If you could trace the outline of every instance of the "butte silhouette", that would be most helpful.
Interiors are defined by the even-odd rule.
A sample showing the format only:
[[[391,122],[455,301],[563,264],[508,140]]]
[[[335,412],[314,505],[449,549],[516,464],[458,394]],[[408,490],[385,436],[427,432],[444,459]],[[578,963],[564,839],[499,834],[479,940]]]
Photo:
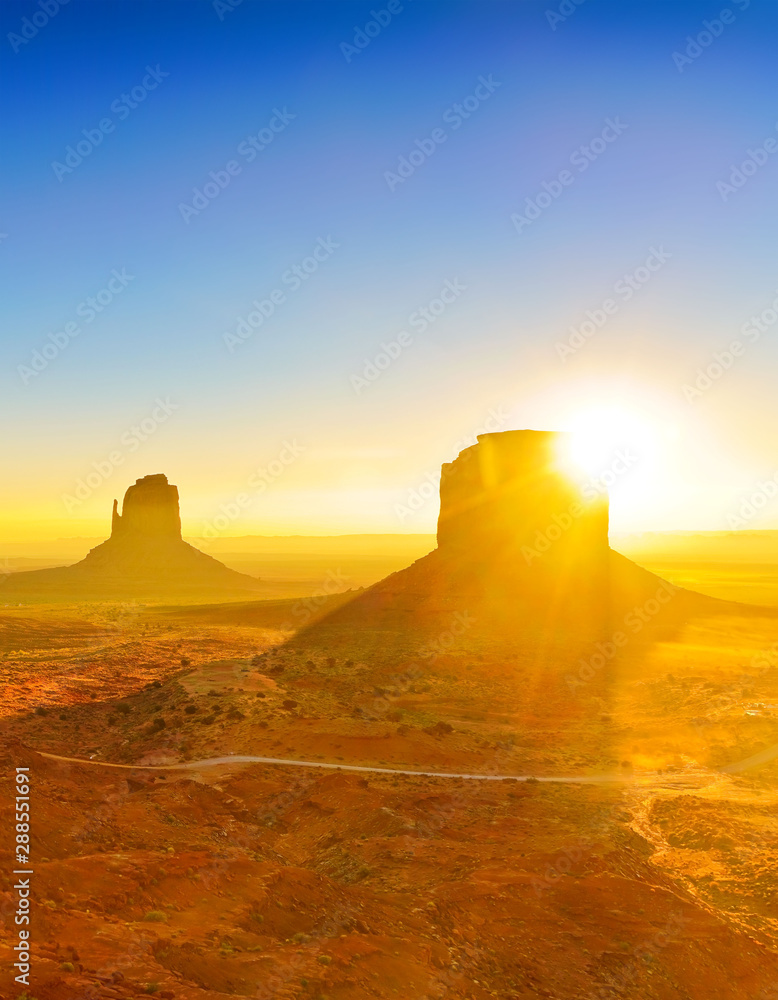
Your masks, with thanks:
[[[13,574],[6,584],[5,593],[14,596],[51,596],[57,599],[92,600],[145,599],[166,600],[251,598],[257,595],[260,583],[255,578],[236,572],[182,540],[178,488],[168,483],[166,475],[156,474],[138,479],[125,493],[120,515],[116,499],[113,504],[111,537],[90,551],[82,561],[71,566]]]
[[[588,499],[559,462],[569,435],[557,432],[519,430],[481,435],[451,463],[442,465],[436,549],[405,569],[390,575],[311,625],[300,638],[317,642],[336,640],[354,627],[375,632],[378,644],[389,635],[436,635],[459,616],[464,628],[481,642],[536,638],[545,643],[564,637],[602,638],[631,625],[624,620],[634,611],[642,632],[654,631],[657,624],[682,621],[691,614],[724,611],[725,603],[674,587],[610,548],[608,537],[609,514],[607,496]]]

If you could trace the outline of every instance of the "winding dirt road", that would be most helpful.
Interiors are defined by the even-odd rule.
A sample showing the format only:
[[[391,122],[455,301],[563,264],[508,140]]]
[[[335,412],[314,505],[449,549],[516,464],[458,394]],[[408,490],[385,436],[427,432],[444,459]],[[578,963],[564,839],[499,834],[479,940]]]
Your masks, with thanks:
[[[231,764],[259,763],[368,773],[476,780],[510,780],[584,784],[589,783],[632,783],[636,780],[632,775],[563,776],[548,776],[464,773],[428,771],[367,766],[242,755],[230,755],[209,759],[173,764],[121,764],[57,755],[36,750],[44,758],[68,763],[129,770],[198,770],[202,768]]]

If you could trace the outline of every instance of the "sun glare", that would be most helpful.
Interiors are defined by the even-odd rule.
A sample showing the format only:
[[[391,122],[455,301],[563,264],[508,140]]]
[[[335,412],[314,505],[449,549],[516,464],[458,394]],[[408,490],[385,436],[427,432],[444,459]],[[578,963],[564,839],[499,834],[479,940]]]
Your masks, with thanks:
[[[655,451],[657,434],[650,423],[636,413],[622,407],[604,407],[583,411],[574,415],[568,422],[568,429],[572,434],[566,443],[562,461],[571,474],[596,480],[605,479],[605,486],[625,475],[634,466],[645,461]]]

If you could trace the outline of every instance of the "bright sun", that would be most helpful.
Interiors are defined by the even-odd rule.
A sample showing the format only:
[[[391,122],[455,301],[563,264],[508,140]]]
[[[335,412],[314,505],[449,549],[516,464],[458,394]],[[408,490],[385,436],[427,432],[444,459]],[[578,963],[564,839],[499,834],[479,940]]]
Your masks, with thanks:
[[[623,407],[609,406],[582,411],[569,419],[567,429],[573,433],[566,445],[562,461],[571,474],[599,479],[604,476],[608,479],[618,478],[635,466],[643,463],[654,454],[657,443],[656,429],[647,421],[636,413]]]

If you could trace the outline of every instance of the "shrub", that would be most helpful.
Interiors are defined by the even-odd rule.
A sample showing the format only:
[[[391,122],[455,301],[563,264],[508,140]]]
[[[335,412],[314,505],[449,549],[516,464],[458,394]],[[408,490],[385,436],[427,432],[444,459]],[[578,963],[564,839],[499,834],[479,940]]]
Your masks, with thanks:
[[[60,967],[62,971],[71,973],[75,971],[75,967],[73,963],[69,962],[62,962]]]
[[[131,709],[129,705],[125,703],[118,703],[115,707],[117,712],[121,714],[126,716],[130,713]]]
[[[191,704],[186,706],[184,710],[185,714],[195,714],[198,710],[197,705]]]
[[[143,919],[146,922],[167,922],[167,916],[164,912],[157,910],[151,910],[146,913]]]
[[[42,706],[37,706],[34,711],[35,716],[45,716],[49,713],[46,708]]]
[[[191,665],[191,660],[187,657],[182,657],[180,660],[180,664],[182,667],[186,667],[190,665]]]

